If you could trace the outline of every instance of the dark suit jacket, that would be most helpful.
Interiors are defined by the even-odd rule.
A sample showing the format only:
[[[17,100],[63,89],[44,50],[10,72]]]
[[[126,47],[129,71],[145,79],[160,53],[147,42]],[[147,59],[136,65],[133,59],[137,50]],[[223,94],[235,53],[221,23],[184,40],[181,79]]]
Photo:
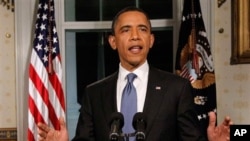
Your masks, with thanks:
[[[173,74],[150,67],[149,73],[148,84],[143,112],[145,113],[147,118],[146,141],[200,141],[206,140],[200,131],[199,123],[197,117],[194,107],[193,98],[191,94],[191,86],[189,81]],[[117,112],[116,93],[116,87],[118,75],[117,72],[108,77],[88,86],[87,87],[83,99],[83,104],[81,108],[75,136],[73,141],[108,141],[110,129],[109,124],[110,116],[113,112]]]

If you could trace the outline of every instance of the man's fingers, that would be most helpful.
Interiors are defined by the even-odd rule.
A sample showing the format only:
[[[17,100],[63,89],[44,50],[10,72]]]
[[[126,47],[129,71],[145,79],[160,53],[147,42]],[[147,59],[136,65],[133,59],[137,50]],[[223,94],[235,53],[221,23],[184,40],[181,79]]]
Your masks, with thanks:
[[[39,129],[43,130],[45,132],[49,132],[50,128],[50,127],[45,124],[41,123],[38,123],[38,125]]]
[[[55,134],[55,130],[53,129],[51,129],[51,131],[47,133],[47,135],[48,139],[51,139]]]
[[[224,120],[223,125],[228,126],[232,125],[233,123],[229,116],[226,116]]]
[[[38,129],[38,133],[40,136],[41,137],[46,138],[47,134],[46,132],[40,129]]]
[[[50,141],[54,140],[53,141],[60,137],[59,131],[54,130],[56,129],[50,128],[48,125],[41,123],[36,124],[38,125],[38,131],[39,137],[39,141]],[[65,121],[63,117],[60,117],[59,120],[61,131],[63,128],[64,132],[66,131],[67,133],[66,125]]]
[[[50,133],[52,129],[53,128],[51,128],[45,124],[41,123],[36,124],[38,125],[38,131],[39,137],[39,141],[44,141],[49,140],[48,137],[49,134],[47,133]]]
[[[216,116],[214,112],[209,112],[209,127],[215,127],[216,123]]]
[[[62,129],[66,128],[66,124],[64,119],[65,118],[61,117],[59,118],[60,126],[61,130]]]

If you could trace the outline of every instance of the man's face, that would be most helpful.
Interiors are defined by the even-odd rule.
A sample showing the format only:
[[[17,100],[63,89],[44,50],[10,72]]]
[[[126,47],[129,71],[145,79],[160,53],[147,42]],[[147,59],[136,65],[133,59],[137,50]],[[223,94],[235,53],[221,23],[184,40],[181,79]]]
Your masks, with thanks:
[[[131,71],[135,69],[141,65],[146,61],[149,50],[152,46],[154,41],[154,37],[151,33],[150,24],[147,19],[145,15],[143,13],[136,11],[130,11],[124,13],[120,15],[114,27],[115,35],[109,37],[109,42],[111,46],[114,50],[118,49],[118,52],[121,64],[126,69]]]

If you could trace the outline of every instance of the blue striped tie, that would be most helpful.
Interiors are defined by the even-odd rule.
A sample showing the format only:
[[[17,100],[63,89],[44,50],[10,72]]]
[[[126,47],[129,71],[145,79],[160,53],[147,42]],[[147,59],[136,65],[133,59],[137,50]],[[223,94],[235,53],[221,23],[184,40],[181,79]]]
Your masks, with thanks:
[[[127,76],[127,83],[123,91],[121,105],[121,112],[122,112],[124,116],[125,122],[123,129],[123,133],[127,134],[128,133],[134,133],[134,130],[132,124],[133,117],[134,115],[137,111],[137,97],[136,90],[133,84],[134,79],[138,76],[137,75],[133,73],[129,73]],[[128,139],[131,141],[135,140],[135,137],[133,137]]]

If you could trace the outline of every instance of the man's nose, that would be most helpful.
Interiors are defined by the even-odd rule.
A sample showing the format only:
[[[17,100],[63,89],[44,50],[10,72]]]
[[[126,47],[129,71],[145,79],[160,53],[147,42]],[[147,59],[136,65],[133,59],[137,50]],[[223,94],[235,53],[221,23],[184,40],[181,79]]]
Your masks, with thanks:
[[[137,30],[132,30],[131,35],[131,40],[139,40],[140,39],[139,34]]]

